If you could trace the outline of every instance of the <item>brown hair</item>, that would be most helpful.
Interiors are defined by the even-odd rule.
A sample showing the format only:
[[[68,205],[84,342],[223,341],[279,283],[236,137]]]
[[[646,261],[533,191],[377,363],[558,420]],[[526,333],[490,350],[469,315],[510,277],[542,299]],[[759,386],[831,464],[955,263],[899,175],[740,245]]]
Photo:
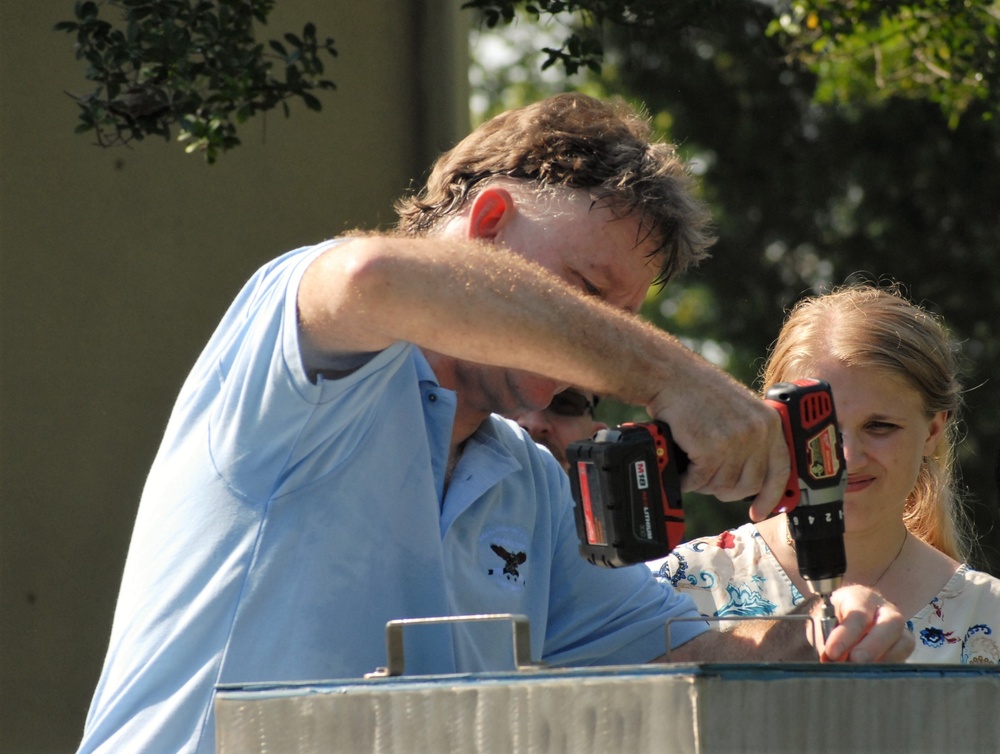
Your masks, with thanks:
[[[800,302],[789,313],[765,365],[761,379],[764,391],[791,375],[805,376],[818,358],[831,357],[849,366],[878,368],[903,378],[920,395],[926,415],[947,411],[947,426],[935,455],[924,459],[906,505],[903,521],[909,531],[956,560],[967,560],[971,543],[969,523],[956,486],[954,454],[962,389],[958,378],[958,350],[942,322],[931,313],[907,300],[897,288],[887,289],[866,283],[847,286]]]
[[[505,113],[486,122],[436,161],[424,189],[397,202],[398,230],[411,236],[427,233],[443,218],[458,212],[483,183],[500,176],[524,181],[535,188],[560,187],[590,190],[595,201],[606,202],[619,217],[639,216],[643,232],[660,241],[653,253],[663,257],[657,281],[662,283],[703,259],[714,240],[709,229],[710,214],[704,204],[693,196],[693,180],[671,144],[650,141],[650,124],[622,101],[605,102],[577,93],[566,93]]]

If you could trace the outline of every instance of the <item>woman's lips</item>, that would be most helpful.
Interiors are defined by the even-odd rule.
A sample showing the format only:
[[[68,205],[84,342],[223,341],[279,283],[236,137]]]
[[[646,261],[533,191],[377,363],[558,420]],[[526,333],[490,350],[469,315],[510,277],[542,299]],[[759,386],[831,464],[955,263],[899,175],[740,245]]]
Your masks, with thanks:
[[[862,491],[868,488],[876,480],[870,476],[849,477],[847,485],[847,493],[854,493]]]

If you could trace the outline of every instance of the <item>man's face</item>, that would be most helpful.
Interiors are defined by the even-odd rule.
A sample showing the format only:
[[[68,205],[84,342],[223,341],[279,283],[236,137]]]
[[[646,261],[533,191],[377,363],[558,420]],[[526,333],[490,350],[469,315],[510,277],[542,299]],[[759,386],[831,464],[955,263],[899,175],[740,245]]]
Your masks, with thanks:
[[[617,218],[611,210],[599,203],[595,204],[587,192],[582,190],[566,190],[546,197],[533,205],[522,204],[516,218],[503,229],[497,240],[523,256],[534,261],[586,293],[598,296],[614,306],[637,313],[658,270],[658,258],[651,256],[657,246],[642,233],[638,217]]]
[[[526,206],[522,203],[511,221],[505,224],[494,240],[557,275],[586,294],[599,297],[613,305],[634,312],[638,311],[658,270],[658,259],[650,254],[655,250],[655,243],[643,235],[637,216],[619,219],[608,208],[594,204],[586,191],[568,190],[547,195],[541,203]],[[547,406],[554,395],[568,385],[529,372],[491,368],[467,363],[459,368],[458,378],[464,385],[471,407],[512,416],[539,410]],[[480,395],[474,397],[471,387]]]
[[[593,413],[594,407],[594,395],[570,388],[555,395],[549,406],[544,409],[525,413],[514,417],[520,426],[527,431],[535,442],[545,446],[568,472],[569,466],[565,451],[567,446],[572,442],[591,437],[598,429],[605,428],[605,424],[595,421]]]

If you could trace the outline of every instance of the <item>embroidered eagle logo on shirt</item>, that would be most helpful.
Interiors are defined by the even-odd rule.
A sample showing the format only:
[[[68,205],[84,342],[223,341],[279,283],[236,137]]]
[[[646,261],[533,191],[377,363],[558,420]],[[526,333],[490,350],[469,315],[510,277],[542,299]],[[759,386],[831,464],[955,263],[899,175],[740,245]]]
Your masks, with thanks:
[[[516,582],[520,576],[518,567],[526,562],[526,554],[523,552],[510,553],[502,546],[495,544],[490,544],[491,549],[501,558],[505,561],[503,569],[503,573],[508,579]]]

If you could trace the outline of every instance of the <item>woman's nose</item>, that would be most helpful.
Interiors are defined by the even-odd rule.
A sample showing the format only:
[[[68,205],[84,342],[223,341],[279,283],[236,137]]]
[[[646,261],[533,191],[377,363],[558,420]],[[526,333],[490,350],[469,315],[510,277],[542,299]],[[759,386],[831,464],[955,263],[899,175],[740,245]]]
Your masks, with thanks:
[[[863,445],[854,432],[841,432],[845,461],[848,467],[856,467],[862,463],[864,456],[864,450]]]

